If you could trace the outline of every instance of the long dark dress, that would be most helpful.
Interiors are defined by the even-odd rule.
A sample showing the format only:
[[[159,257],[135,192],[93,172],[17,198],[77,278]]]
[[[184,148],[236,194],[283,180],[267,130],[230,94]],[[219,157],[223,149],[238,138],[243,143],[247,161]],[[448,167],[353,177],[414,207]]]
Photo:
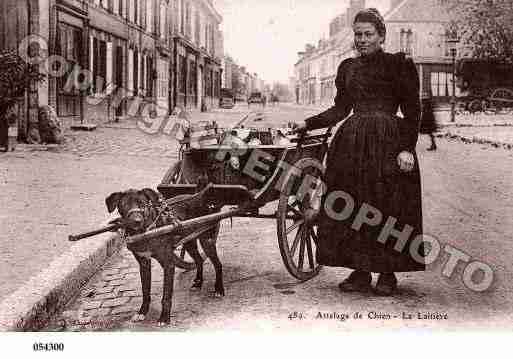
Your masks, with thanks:
[[[434,115],[433,108],[432,99],[422,99],[422,110],[420,130],[419,132],[422,134],[432,134],[438,130],[438,126]]]
[[[421,244],[416,257],[410,255],[410,247],[415,250],[416,246],[410,246],[416,236],[422,233],[422,219],[420,175],[415,148],[418,137],[420,116],[419,83],[416,68],[412,60],[405,58],[403,53],[389,54],[380,50],[372,55],[344,60],[339,67],[335,83],[337,88],[334,106],[322,113],[306,120],[307,130],[332,126],[341,121],[353,110],[354,114],[342,123],[331,142],[327,157],[327,167],[324,180],[327,188],[325,199],[334,191],[343,191],[351,195],[355,202],[355,209],[347,220],[334,219],[327,215],[325,202],[318,231],[317,259],[320,264],[345,267],[373,272],[399,272],[425,270],[425,265],[422,259],[423,249]],[[369,208],[368,204],[382,213],[382,221],[376,227],[364,224],[357,230],[353,229],[355,219],[360,208]],[[412,230],[406,242],[399,241],[393,236],[378,239],[387,219],[393,221],[393,217],[398,221],[392,226],[397,230]],[[402,150],[414,153],[415,165],[411,172],[401,172],[396,157]],[[340,213],[347,203],[341,199],[334,202],[332,209]],[[396,116],[399,105],[405,118]],[[404,245],[394,250],[395,243]]]

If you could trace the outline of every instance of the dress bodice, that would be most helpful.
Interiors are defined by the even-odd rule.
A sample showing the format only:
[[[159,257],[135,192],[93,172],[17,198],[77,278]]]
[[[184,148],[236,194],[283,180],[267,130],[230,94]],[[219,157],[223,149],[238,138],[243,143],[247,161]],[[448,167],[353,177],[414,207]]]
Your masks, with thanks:
[[[333,126],[348,116],[352,109],[355,114],[362,112],[385,112],[391,115],[395,115],[399,107],[404,116],[399,122],[402,135],[401,141],[404,141],[404,146],[409,149],[414,148],[417,139],[420,116],[419,81],[418,75],[415,65],[411,59],[405,57],[404,53],[391,54],[379,50],[374,53],[364,57],[350,58],[343,61],[339,66],[335,83],[337,91],[334,101],[334,106],[323,112],[306,120],[307,128],[313,129]]]

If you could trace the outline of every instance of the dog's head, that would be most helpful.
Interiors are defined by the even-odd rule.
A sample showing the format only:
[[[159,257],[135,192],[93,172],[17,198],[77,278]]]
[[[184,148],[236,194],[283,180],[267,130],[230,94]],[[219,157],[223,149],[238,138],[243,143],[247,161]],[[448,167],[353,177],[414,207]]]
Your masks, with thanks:
[[[146,228],[155,220],[157,213],[156,207],[160,204],[159,194],[155,191],[149,188],[139,190],[132,189],[122,192],[115,192],[109,195],[105,200],[106,205],[109,213],[111,213],[117,209],[121,217],[127,224],[127,228],[132,234],[144,232]]]

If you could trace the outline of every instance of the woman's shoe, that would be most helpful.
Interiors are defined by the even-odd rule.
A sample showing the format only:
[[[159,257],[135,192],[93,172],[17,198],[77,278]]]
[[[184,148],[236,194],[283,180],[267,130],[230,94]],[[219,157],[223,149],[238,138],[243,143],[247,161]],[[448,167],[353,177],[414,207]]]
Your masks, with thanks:
[[[394,294],[397,288],[397,279],[394,273],[381,273],[378,279],[375,289],[376,294],[383,296],[390,296]]]
[[[372,277],[369,272],[356,270],[350,274],[348,278],[347,278],[339,284],[339,289],[343,292],[366,292],[372,289],[371,285]]]

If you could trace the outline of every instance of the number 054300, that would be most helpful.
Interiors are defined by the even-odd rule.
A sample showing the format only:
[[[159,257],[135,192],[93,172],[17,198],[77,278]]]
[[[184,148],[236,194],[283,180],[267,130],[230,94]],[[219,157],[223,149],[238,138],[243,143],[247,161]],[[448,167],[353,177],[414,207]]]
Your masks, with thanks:
[[[33,350],[36,351],[63,351],[64,349],[64,344],[62,343],[45,343],[37,342],[33,344]]]

